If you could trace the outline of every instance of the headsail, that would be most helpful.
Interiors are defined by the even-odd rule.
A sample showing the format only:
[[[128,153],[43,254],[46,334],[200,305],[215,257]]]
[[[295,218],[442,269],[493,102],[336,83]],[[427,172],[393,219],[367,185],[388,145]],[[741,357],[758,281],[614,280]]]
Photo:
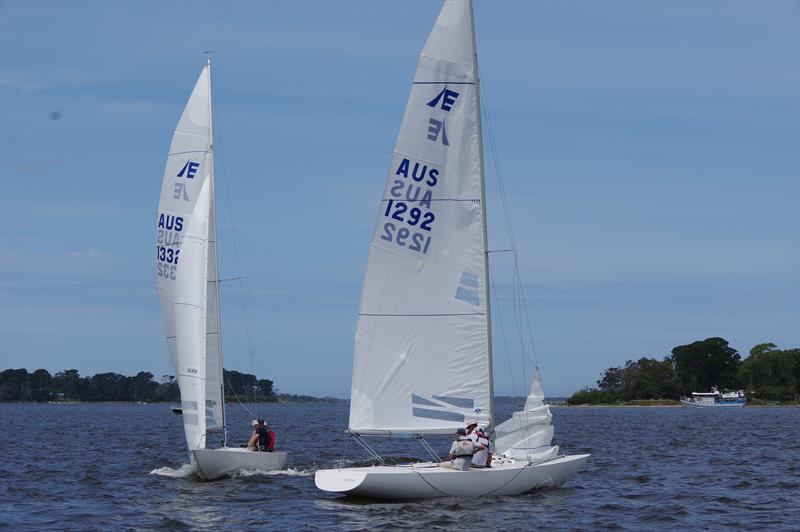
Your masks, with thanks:
[[[530,393],[525,402],[524,410],[512,413],[512,418],[498,425],[495,431],[495,445],[497,454],[516,459],[528,459],[535,462],[551,459],[558,455],[558,446],[551,446],[554,430],[551,424],[552,415],[548,406],[544,402],[540,371],[537,367]]]
[[[477,68],[470,2],[447,0],[421,54],[392,159],[370,248],[359,312],[354,359],[349,428],[356,433],[449,433],[472,417],[485,425],[491,422],[491,376],[485,274],[485,245]]]
[[[164,173],[157,220],[157,271],[158,287],[168,346],[180,389],[186,438],[189,449],[205,448],[206,421],[207,379],[207,280],[217,272],[209,272],[209,233],[212,227],[211,208],[213,201],[213,175],[211,153],[210,66],[206,66],[201,73],[182,115],[174,134]]]

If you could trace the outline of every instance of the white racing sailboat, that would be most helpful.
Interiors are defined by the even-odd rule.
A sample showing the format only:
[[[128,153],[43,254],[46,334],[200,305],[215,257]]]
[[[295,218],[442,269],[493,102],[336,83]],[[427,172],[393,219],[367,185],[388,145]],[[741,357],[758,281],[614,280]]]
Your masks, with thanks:
[[[211,65],[210,60],[202,71],[175,130],[166,165],[161,192],[157,222],[157,282],[170,358],[176,374],[181,396],[182,416],[186,440],[195,472],[206,480],[220,478],[239,469],[256,470],[275,470],[286,468],[287,452],[255,452],[242,448],[227,448],[219,306],[219,283],[216,238],[214,187],[213,136],[211,107]],[[221,447],[209,448],[209,439],[214,433]]]
[[[364,439],[364,435],[413,436],[452,434],[472,418],[491,430],[494,425],[488,261],[479,83],[471,1],[446,0],[420,58],[393,156],[369,252],[356,333],[349,425],[349,432],[378,459]],[[362,497],[397,499],[457,496],[516,495],[540,487],[559,486],[574,476],[590,455],[559,456],[557,447],[550,447],[553,432],[538,373],[524,410],[496,428],[495,458],[491,468],[456,471],[431,462],[394,466],[381,465],[320,470],[315,473],[315,485],[323,491]]]

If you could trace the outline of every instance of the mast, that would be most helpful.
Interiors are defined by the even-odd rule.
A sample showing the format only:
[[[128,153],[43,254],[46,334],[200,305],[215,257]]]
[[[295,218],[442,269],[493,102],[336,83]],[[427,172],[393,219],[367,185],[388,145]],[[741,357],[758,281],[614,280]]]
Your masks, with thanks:
[[[214,148],[213,125],[211,86],[211,63],[210,52],[206,52],[208,56],[207,60],[208,76],[208,88],[209,96],[208,100],[209,110],[209,147],[211,159],[210,172],[209,177],[211,181],[211,208],[214,215],[213,222],[210,226],[209,230],[214,242],[214,253],[213,257],[215,277],[212,281],[214,293],[214,297],[217,307],[216,311],[217,349],[219,362],[220,380],[220,393],[222,421],[223,443],[223,447],[227,447],[227,430],[225,414],[224,387],[224,372],[222,360],[221,335],[221,304],[219,286],[219,270],[216,229],[216,202],[214,172]]]
[[[489,263],[485,185],[483,140],[481,114],[480,81],[479,75],[473,4],[473,0],[468,0],[469,13],[471,34],[472,38],[475,69],[474,73],[476,94],[477,126],[480,166],[481,210],[482,215],[483,237],[484,283],[484,296],[486,304],[486,322],[489,383],[489,405],[490,409],[489,428],[494,428],[494,394],[493,371],[491,313],[490,308]]]

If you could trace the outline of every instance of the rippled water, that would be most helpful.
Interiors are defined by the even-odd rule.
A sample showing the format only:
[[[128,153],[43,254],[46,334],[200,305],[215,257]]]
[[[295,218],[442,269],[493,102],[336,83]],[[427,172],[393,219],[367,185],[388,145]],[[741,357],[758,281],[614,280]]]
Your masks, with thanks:
[[[752,408],[725,410],[678,408],[553,408],[557,444],[570,453],[593,452],[586,469],[563,488],[537,491],[523,496],[394,503],[347,500],[320,492],[313,485],[313,470],[343,458],[356,461],[365,457],[342,431],[348,418],[346,405],[259,405],[258,412],[278,431],[278,446],[291,452],[289,472],[251,472],[214,482],[199,481],[189,473],[180,417],[171,413],[167,405],[46,405],[0,404],[0,524],[16,529],[136,527],[253,529],[259,527],[364,529],[385,526],[414,528],[555,529],[738,529],[797,530],[800,522],[800,408]],[[416,441],[375,439],[376,447],[387,456],[426,458]],[[244,441],[251,416],[238,405],[228,410],[235,442]],[[509,416],[515,405],[499,405],[499,420]],[[430,440],[443,454],[449,446],[446,439]]]

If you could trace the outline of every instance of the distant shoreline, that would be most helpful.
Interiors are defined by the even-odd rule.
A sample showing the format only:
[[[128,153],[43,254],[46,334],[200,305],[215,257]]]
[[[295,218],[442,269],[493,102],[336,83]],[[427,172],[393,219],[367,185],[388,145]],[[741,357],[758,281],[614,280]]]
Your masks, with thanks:
[[[105,405],[115,404],[138,405],[173,405],[180,406],[180,401],[87,401],[72,400],[68,401],[18,401],[0,402],[0,405],[23,404],[39,404],[62,405]],[[270,401],[257,401],[242,403],[234,402],[231,404],[243,404],[245,405],[254,404],[336,404],[349,402],[347,400],[336,398],[318,398],[308,399],[305,398],[301,399],[282,399]]]
[[[550,405],[555,408],[609,408],[609,407],[616,408],[682,408],[686,405],[678,404],[617,404],[613,403],[597,404],[588,404],[570,405],[566,404]],[[780,407],[800,407],[800,401],[793,401],[791,402],[779,402],[751,403],[744,404],[743,408],[757,408]],[[699,408],[697,407],[685,406],[688,408]]]

